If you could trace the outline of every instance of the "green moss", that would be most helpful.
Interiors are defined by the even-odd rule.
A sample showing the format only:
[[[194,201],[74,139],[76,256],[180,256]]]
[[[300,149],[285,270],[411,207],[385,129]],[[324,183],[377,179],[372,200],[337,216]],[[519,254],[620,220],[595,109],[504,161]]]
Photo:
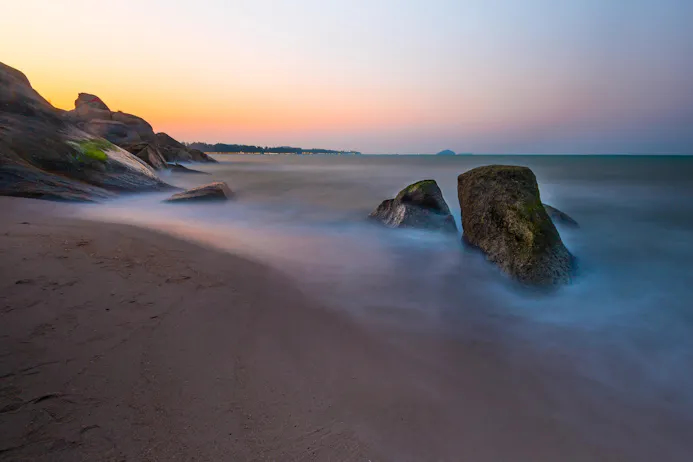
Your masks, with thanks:
[[[424,188],[425,185],[431,185],[431,184],[435,185],[437,183],[433,180],[423,180],[412,184],[406,187],[399,193],[397,197],[401,197],[405,195],[416,191],[421,188]]]
[[[104,152],[113,148],[113,145],[109,142],[103,139],[84,139],[82,140],[69,142],[79,153],[77,157],[78,160],[82,160],[81,156],[103,162],[108,161],[108,155]]]
[[[417,189],[426,185],[436,184],[437,183],[433,180],[424,180],[417,182],[409,186],[407,189],[412,190]]]

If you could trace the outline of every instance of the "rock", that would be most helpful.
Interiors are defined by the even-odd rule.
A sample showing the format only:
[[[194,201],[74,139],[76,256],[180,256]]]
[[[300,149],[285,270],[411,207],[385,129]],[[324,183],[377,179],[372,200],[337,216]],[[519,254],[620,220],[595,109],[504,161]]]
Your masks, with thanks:
[[[225,182],[215,182],[209,184],[187,190],[173,195],[169,198],[164,201],[166,202],[197,201],[229,200],[233,195],[233,193]]]
[[[392,228],[414,228],[438,230],[448,232],[457,232],[456,224],[437,184],[434,180],[424,180],[405,187],[394,199],[384,200],[368,217]]]
[[[137,157],[155,169],[160,170],[164,170],[168,168],[168,166],[157,146],[154,144],[144,142],[140,143],[125,144],[121,146],[124,149]]]
[[[165,133],[157,133],[156,135],[157,143],[163,155],[167,162],[216,162],[216,161],[204,153],[196,149],[191,149],[174,139]]]
[[[196,162],[217,163],[218,161],[213,158],[202,151],[198,150],[199,149],[186,148],[188,151],[193,161]]]
[[[113,112],[99,99],[92,95],[87,95],[97,99],[93,102],[83,102],[76,106],[74,110],[66,112],[65,118],[82,130],[92,135],[104,138],[119,146],[141,143],[156,144],[156,137],[150,124],[139,117],[121,112]],[[81,101],[78,97],[76,104]]]
[[[15,164],[0,163],[0,195],[62,201],[92,202],[111,198],[115,195],[99,187],[93,186],[58,175],[53,175],[21,161]]]
[[[176,173],[193,174],[202,174],[209,175],[209,173],[187,168],[187,167],[177,163],[173,163],[175,164],[169,164],[169,167],[171,171]]]
[[[554,223],[559,222],[567,226],[578,228],[579,224],[573,218],[561,211],[547,204],[543,204],[545,210]]]
[[[454,151],[450,150],[444,150],[439,152],[435,155],[442,156],[453,156],[457,154]]]
[[[76,132],[67,142],[73,149],[73,155],[75,162],[66,173],[80,180],[114,191],[126,192],[164,190],[173,188],[161,180],[153,169],[144,162],[123,149],[103,139],[84,137],[84,133]]]
[[[559,234],[541,202],[535,175],[528,167],[493,165],[475,168],[458,176],[458,193],[461,209],[464,240],[484,252],[489,260],[494,262],[504,271],[523,283],[541,285],[565,283],[570,281],[574,265],[574,258],[563,244]]]
[[[56,125],[60,125],[62,112],[52,106],[32,88],[28,79],[23,73],[0,62],[0,113],[6,121],[7,126],[2,126],[3,133],[13,128],[9,119],[21,117],[35,117],[40,118],[42,123],[50,123]]]
[[[32,88],[27,78],[20,72],[0,62],[0,194],[7,195],[73,200],[97,200],[113,195],[105,191],[138,191],[164,189],[170,187],[161,181],[152,169],[132,155],[103,139],[94,137],[80,130],[65,116],[65,112],[54,108]]]
[[[111,111],[105,103],[95,95],[84,93],[80,93],[75,103],[76,108],[63,114],[66,120],[80,129],[92,135],[103,138],[127,150],[135,151],[134,154],[156,169],[166,168],[165,162],[217,162],[199,150],[190,149],[164,133],[155,134],[150,124],[142,118],[119,111],[115,112]],[[150,148],[146,149],[141,144],[148,144]]]
[[[83,106],[87,106],[91,108],[103,110],[111,112],[110,110],[102,100],[98,97],[94,95],[86,93],[79,93],[78,97],[75,101],[75,109],[79,108]]]

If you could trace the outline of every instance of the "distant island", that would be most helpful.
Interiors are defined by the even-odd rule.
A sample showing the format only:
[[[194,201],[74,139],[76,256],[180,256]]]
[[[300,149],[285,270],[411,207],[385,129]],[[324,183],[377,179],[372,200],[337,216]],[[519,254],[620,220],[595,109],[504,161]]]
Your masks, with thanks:
[[[249,145],[231,144],[220,143],[212,144],[201,142],[184,143],[183,144],[190,149],[195,149],[203,152],[226,153],[249,154],[285,154],[308,155],[362,155],[357,151],[345,151],[322,149],[306,149],[298,147],[283,146],[275,147],[265,147]]]
[[[472,153],[455,153],[454,151],[450,150],[444,150],[439,152],[435,155],[442,156],[453,156],[472,155]]]

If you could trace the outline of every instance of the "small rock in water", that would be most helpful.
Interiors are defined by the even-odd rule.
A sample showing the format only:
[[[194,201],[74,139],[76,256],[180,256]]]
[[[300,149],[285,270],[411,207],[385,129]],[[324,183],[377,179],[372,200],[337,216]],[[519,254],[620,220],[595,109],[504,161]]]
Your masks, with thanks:
[[[457,232],[457,227],[438,185],[434,180],[424,180],[405,187],[394,199],[384,200],[368,217],[392,228],[408,228],[431,229],[449,232]]]
[[[225,182],[215,182],[209,184],[187,190],[173,195],[169,198],[164,201],[166,202],[199,201],[229,200],[234,194]]]

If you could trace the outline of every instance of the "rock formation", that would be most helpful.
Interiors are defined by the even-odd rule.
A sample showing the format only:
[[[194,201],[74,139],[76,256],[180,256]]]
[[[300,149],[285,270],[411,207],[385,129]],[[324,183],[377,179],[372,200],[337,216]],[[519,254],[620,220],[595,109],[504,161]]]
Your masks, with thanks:
[[[150,124],[140,117],[118,111],[114,112],[97,96],[86,93],[80,93],[75,103],[75,109],[65,113],[65,118],[82,130],[92,135],[104,138],[120,147],[127,150],[156,169],[168,169],[167,162],[215,162],[212,158],[197,150],[188,148],[164,133],[155,134]]]
[[[393,199],[383,201],[368,217],[392,228],[410,228],[431,229],[449,232],[457,232],[456,224],[437,184],[434,180],[423,180],[406,187]]]
[[[216,182],[187,190],[173,195],[169,198],[164,201],[166,202],[199,201],[206,201],[227,200],[233,197],[233,193],[225,182]]]
[[[102,137],[119,146],[140,143],[156,143],[156,138],[151,125],[139,117],[121,112],[112,112],[100,98],[90,94],[80,93],[75,103],[75,109],[65,113],[65,118],[84,131],[95,136]]]
[[[160,180],[154,171],[134,156],[105,140],[86,133],[79,129],[65,113],[53,107],[32,88],[26,76],[17,70],[0,63],[0,194],[17,196],[72,200],[94,200],[110,196],[109,191],[136,191],[161,189],[169,186]],[[92,110],[102,110],[97,106]]]
[[[122,144],[121,147],[149,165],[155,169],[160,170],[169,168],[166,161],[155,143],[143,142],[138,143]]]
[[[216,162],[216,161],[204,153],[196,149],[191,149],[174,139],[165,133],[157,133],[156,136],[158,146],[163,156],[167,162]]]
[[[171,171],[176,173],[193,174],[200,174],[209,175],[210,173],[192,169],[188,168],[183,165],[176,163],[172,163],[174,164],[169,164],[169,167]]]
[[[473,169],[458,176],[458,193],[461,209],[464,240],[484,252],[489,260],[495,262],[502,270],[524,283],[542,285],[570,282],[575,259],[565,247],[556,228],[542,205],[535,174],[527,167],[492,165]]]

